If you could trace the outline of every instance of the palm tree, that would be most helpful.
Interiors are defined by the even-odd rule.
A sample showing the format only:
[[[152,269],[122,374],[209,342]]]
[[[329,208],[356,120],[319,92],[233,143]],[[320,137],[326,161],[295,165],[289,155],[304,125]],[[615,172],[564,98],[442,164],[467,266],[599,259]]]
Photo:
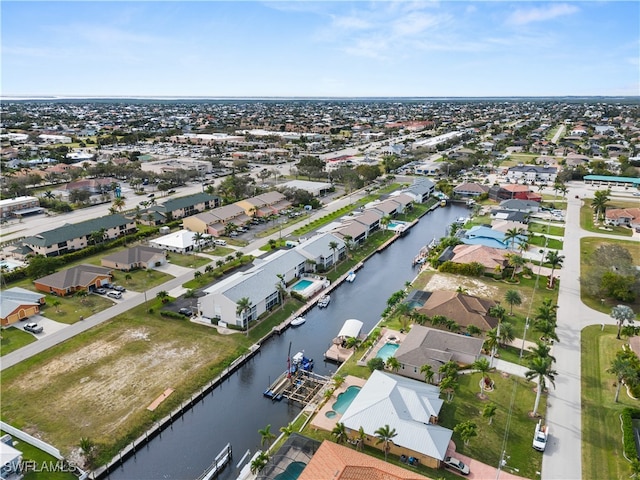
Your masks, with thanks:
[[[86,437],[82,437],[79,442],[79,446],[85,459],[87,467],[92,468],[94,464],[95,460],[95,443],[90,439]]]
[[[508,254],[507,256],[508,264],[513,268],[511,278],[513,280],[519,268],[526,264],[526,260],[522,256],[514,254]]]
[[[447,402],[451,402],[453,398],[455,390],[459,386],[456,378],[452,376],[445,376],[441,381],[439,385],[441,391],[447,395]]]
[[[237,303],[236,314],[241,317],[246,316],[246,312],[250,310],[252,306],[251,300],[247,297],[241,297]],[[246,328],[248,333],[249,327],[249,322],[246,318]]]
[[[388,454],[390,450],[391,446],[393,442],[393,438],[397,436],[396,430],[390,428],[388,424],[375,430],[374,434],[377,438],[376,444],[383,443],[383,449],[385,456],[385,461],[387,461]]]
[[[454,432],[459,434],[463,441],[464,445],[468,445],[471,438],[478,435],[477,430],[477,424],[470,420],[465,422],[458,424],[454,427]]]
[[[411,313],[414,309],[412,306],[405,302],[401,302],[397,304],[395,311],[399,316],[399,318],[403,329],[406,330],[407,328],[407,318]]]
[[[504,240],[507,244],[511,243],[511,249],[514,250],[514,248],[515,242],[518,237],[524,233],[523,229],[519,228],[512,228],[507,230],[507,232],[505,232]]]
[[[156,298],[160,299],[163,304],[168,302],[168,299],[169,295],[167,291],[161,290],[163,291],[159,291],[156,295]]]
[[[536,347],[530,348],[530,356],[532,357],[547,358],[551,358],[554,362],[556,361],[555,357],[550,354],[551,345],[540,341],[536,342]]]
[[[366,434],[362,426],[360,426],[358,432],[356,439],[356,450],[360,450],[361,451],[363,450],[364,442],[367,438]]]
[[[499,336],[498,328],[493,328],[488,331],[485,338],[484,347],[487,351],[491,352],[490,363],[493,366],[493,361],[498,349],[500,343]]]
[[[552,368],[553,360],[550,358],[533,357],[529,363],[529,370],[525,372],[525,377],[529,380],[536,378],[538,382],[538,386],[532,415],[534,418],[537,414],[537,411],[541,395],[546,386],[546,382],[548,381],[555,387],[555,377],[558,373]]]
[[[267,424],[265,428],[258,430],[258,432],[261,436],[261,446],[264,446],[266,442],[267,450],[268,450],[271,441],[276,438],[275,434],[270,431],[271,427],[271,424]]]
[[[118,197],[113,200],[112,203],[113,208],[117,210],[116,211],[120,212],[124,209],[125,205],[125,203],[124,199]]]
[[[333,253],[333,257],[334,271],[336,270],[337,266],[337,260],[335,254],[335,253],[338,248],[338,243],[334,241],[330,241],[328,245],[330,249],[331,249]]]
[[[285,426],[280,427],[280,432],[284,434],[287,437],[291,435],[295,430],[295,427],[293,423],[290,423]]]
[[[337,444],[341,444],[345,442],[348,438],[348,434],[347,434],[345,425],[341,422],[337,422],[332,430],[331,434],[335,439]]]
[[[555,269],[562,266],[565,257],[559,254],[557,250],[549,250],[546,255],[546,262],[550,264],[552,269],[550,276],[552,279],[554,274]]]
[[[487,374],[491,368],[489,361],[485,358],[480,358],[472,364],[472,368],[476,370],[481,373],[480,390],[481,398],[485,398],[484,397],[485,378],[488,378]]]
[[[513,325],[509,322],[504,321],[500,327],[500,332],[499,339],[502,345],[507,345],[514,341],[515,337],[515,333]]]
[[[266,452],[260,452],[251,462],[250,466],[250,470],[252,474],[256,474],[262,470],[266,465],[268,463],[269,457]]]
[[[604,218],[605,213],[610,199],[611,189],[595,191],[594,197],[591,203],[591,207],[593,208],[596,215],[596,219]]]
[[[431,365],[427,364],[421,366],[420,371],[424,376],[426,384],[427,383],[431,383],[434,377],[435,373]]]
[[[513,315],[513,307],[514,305],[518,306],[522,304],[522,298],[520,294],[517,290],[512,289],[505,291],[505,300],[510,306],[510,315]]]
[[[197,252],[198,251],[200,251],[201,247],[202,240],[204,239],[204,235],[200,232],[196,232],[193,237],[193,243],[195,244]]]
[[[620,339],[620,335],[622,327],[625,322],[632,323],[634,322],[635,314],[631,308],[631,307],[624,305],[618,305],[614,307],[613,306],[610,316],[616,320],[618,326],[617,335],[617,339]]]
[[[384,215],[381,219],[380,217],[379,223],[380,227],[384,230],[387,227],[391,220],[391,217],[388,215]]]
[[[392,356],[388,358],[387,359],[385,364],[388,369],[394,372],[397,372],[400,368],[400,364],[399,360]]]
[[[497,405],[493,403],[488,403],[484,408],[482,412],[482,416],[489,419],[489,425],[491,425],[497,409]]]
[[[348,337],[345,343],[346,348],[351,349],[352,347],[355,351],[356,350],[361,346],[362,342],[363,341],[356,337]]]
[[[56,313],[60,313],[59,307],[61,303],[59,299],[58,300],[57,298],[52,301],[52,304],[55,308]]]

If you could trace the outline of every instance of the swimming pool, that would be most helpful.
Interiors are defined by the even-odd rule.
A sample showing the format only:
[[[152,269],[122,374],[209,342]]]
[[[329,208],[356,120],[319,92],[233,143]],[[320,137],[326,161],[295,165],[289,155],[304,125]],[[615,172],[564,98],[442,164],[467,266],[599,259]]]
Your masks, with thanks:
[[[355,386],[349,386],[343,393],[339,394],[336,401],[332,406],[333,411],[340,414],[343,414],[349,406],[360,391],[361,387]]]
[[[377,358],[381,358],[382,359],[386,362],[388,358],[392,357],[395,353],[399,346],[398,344],[390,343],[385,343],[385,344],[378,352],[376,356]]]
[[[406,225],[406,222],[399,221],[395,220],[391,220],[387,225],[387,229],[390,230],[396,230],[397,228],[402,226],[402,227]]]
[[[307,465],[303,462],[296,461],[289,464],[283,472],[275,476],[273,480],[297,480],[303,470]]]
[[[299,292],[304,290],[313,284],[313,282],[309,280],[303,279],[291,287],[293,291]]]
[[[6,272],[7,271],[11,271],[17,268],[19,268],[23,266],[24,265],[8,260],[1,260],[0,263],[0,267],[5,267]]]

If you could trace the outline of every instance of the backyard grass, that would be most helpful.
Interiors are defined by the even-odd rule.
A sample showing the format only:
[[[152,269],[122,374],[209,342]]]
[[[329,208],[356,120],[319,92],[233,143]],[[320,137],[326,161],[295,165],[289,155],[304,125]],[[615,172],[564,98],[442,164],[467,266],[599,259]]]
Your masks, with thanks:
[[[616,339],[616,326],[606,326],[603,332],[600,326],[589,326],[582,331],[581,346],[581,377],[582,425],[582,479],[590,480],[630,478],[631,472],[629,465],[623,455],[621,424],[619,416],[624,407],[638,408],[640,402],[629,397],[624,388],[621,389],[618,403],[614,403],[615,391],[615,377],[606,372],[615,356],[625,341]]]
[[[533,233],[563,237],[565,233],[565,229],[562,227],[554,226],[541,223],[531,222],[528,225],[528,230]]]
[[[595,251],[599,246],[607,244],[614,244],[619,245],[627,249],[630,253],[636,265],[640,264],[640,245],[636,242],[632,240],[625,240],[609,239],[593,237],[584,237],[579,241],[581,242],[580,261],[581,275],[585,276],[592,268],[589,261]],[[629,305],[636,313],[640,308],[640,298],[637,298],[634,303],[621,302],[617,300],[609,298],[603,298],[590,295],[583,287],[580,290],[581,299],[584,304],[595,310],[608,314],[610,313],[612,307],[622,303]]]
[[[42,315],[55,321],[68,324],[72,324],[80,321],[81,317],[86,319],[96,313],[104,310],[114,305],[116,303],[107,297],[96,294],[90,294],[84,297],[80,297],[75,295],[62,297],[55,296],[47,294],[45,297],[45,304],[41,308]],[[53,305],[56,301],[60,303],[59,305]]]
[[[60,464],[56,458],[41,450],[13,436],[14,447],[23,453],[22,458],[24,463],[43,469],[52,466],[58,467]],[[70,472],[55,471],[51,468],[42,472],[38,473],[34,471],[29,471],[25,473],[24,480],[33,480],[46,478],[48,480],[77,480],[77,477]],[[0,436],[6,433],[0,430]],[[35,462],[34,464],[29,462]]]
[[[9,327],[1,330],[0,343],[0,356],[5,355],[37,340],[33,335],[15,327]]]
[[[120,449],[218,374],[235,358],[245,351],[251,340],[242,335],[219,335],[216,329],[181,320],[164,318],[159,315],[160,303],[155,299],[148,303],[154,314],[149,314],[143,304],[113,319],[3,371],[1,388],[3,420],[55,445],[65,454],[76,448],[81,437],[88,437],[99,445],[100,461],[107,461]],[[145,408],[168,387],[176,389],[153,413]]]
[[[628,227],[604,226],[604,223],[599,221],[597,223],[594,219],[594,212],[591,206],[591,199],[584,199],[583,204],[580,210],[580,224],[583,229],[591,232],[600,233],[605,233],[613,235],[626,236],[632,236],[633,234],[632,230]],[[609,203],[608,208],[618,208],[637,207],[637,203],[615,200],[614,200]]]

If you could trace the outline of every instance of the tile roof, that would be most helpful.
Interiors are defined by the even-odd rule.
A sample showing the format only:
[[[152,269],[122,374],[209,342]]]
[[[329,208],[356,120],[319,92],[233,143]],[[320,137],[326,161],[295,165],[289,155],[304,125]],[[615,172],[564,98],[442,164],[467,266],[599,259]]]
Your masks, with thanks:
[[[456,263],[466,264],[476,262],[481,263],[486,269],[492,269],[499,265],[499,266],[504,267],[507,261],[505,256],[505,252],[502,250],[482,245],[458,245],[453,248],[454,257],[450,260]]]
[[[428,478],[406,469],[396,466],[384,461],[357,451],[352,448],[347,447],[325,440],[318,449],[298,478],[298,480],[406,480],[424,480]]]
[[[429,316],[438,315],[442,315],[457,322],[460,326],[465,327],[472,324],[485,331],[496,327],[498,323],[498,319],[491,317],[488,313],[490,308],[498,304],[494,301],[456,292],[442,291],[434,291],[430,296],[425,303],[418,311]]]

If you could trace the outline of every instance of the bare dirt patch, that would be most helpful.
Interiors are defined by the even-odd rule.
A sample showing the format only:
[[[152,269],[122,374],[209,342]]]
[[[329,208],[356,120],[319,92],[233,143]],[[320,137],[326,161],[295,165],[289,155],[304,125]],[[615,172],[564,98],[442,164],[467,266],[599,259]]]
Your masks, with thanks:
[[[459,288],[466,290],[468,294],[485,298],[496,298],[500,293],[499,288],[487,284],[479,280],[469,277],[445,275],[440,273],[435,273],[425,287],[425,291],[435,291],[440,290],[451,291],[455,291]]]

